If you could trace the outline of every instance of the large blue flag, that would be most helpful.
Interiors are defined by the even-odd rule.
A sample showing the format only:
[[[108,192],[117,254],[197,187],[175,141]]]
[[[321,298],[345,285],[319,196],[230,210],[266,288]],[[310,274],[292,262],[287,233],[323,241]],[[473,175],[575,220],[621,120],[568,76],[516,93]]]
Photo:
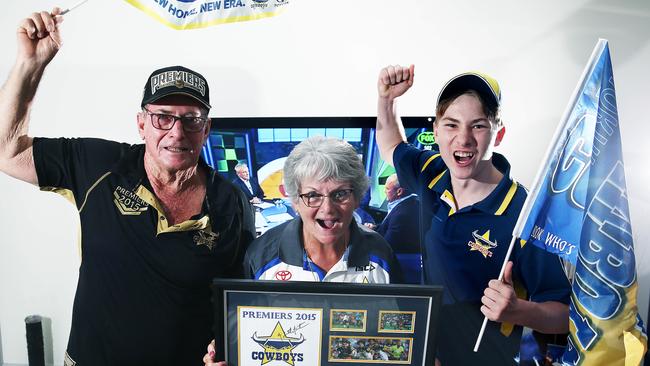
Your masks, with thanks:
[[[638,365],[647,347],[647,338],[636,307],[637,283],[631,224],[629,213],[613,75],[607,40],[600,39],[559,127],[513,233],[514,236],[559,255],[576,265],[570,308],[570,332],[567,349],[562,359],[565,365]]]

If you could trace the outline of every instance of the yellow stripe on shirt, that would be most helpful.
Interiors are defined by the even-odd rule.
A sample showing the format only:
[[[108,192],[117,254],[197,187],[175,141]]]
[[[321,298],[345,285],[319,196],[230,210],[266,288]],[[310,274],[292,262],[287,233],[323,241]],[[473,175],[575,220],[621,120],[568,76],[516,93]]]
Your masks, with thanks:
[[[501,215],[506,209],[512,200],[515,193],[517,189],[517,183],[513,180],[512,184],[500,206],[495,213],[495,215]]]

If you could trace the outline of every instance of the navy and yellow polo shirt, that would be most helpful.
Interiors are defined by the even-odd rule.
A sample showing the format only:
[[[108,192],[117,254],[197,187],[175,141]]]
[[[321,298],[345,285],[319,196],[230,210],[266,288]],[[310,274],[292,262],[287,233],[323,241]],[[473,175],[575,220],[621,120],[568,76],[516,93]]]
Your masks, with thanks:
[[[361,229],[354,220],[350,225],[350,242],[341,260],[337,263],[327,272],[320,268],[307,257],[302,241],[302,222],[299,217],[269,230],[250,245],[244,260],[245,273],[246,277],[258,280],[263,280],[331,282],[370,283],[387,283],[396,282],[399,270],[392,251],[388,243],[377,233]]]
[[[212,312],[210,284],[213,277],[240,277],[243,271],[241,264],[247,245],[254,236],[253,216],[248,203],[236,187],[223,179],[203,163],[200,168],[208,170],[208,185],[202,212],[189,220],[175,225],[168,224],[164,213],[148,182],[144,168],[144,146],[123,144],[99,139],[34,139],[33,153],[40,189],[61,193],[75,205],[79,213],[81,228],[81,264],[74,304],[71,331],[64,365],[201,365],[206,345],[211,339]]]
[[[440,355],[442,364],[466,364],[473,355],[472,349],[484,318],[480,312],[480,300],[489,281],[497,278],[512,238],[512,232],[528,192],[522,186],[510,178],[510,165],[502,154],[493,154],[492,163],[504,176],[488,197],[475,204],[456,211],[450,173],[437,151],[423,151],[403,143],[396,147],[393,158],[400,183],[418,193],[421,203],[424,283],[444,286],[444,303],[451,306],[443,307],[441,330],[456,335],[440,334]],[[563,271],[558,257],[533,246],[522,246],[516,243],[511,258],[514,262],[513,276],[520,296],[536,302],[557,301],[569,304],[570,285]],[[490,359],[499,364],[509,364],[518,350],[521,326],[513,333],[509,327],[500,328],[491,321],[476,361],[485,362]],[[456,349],[458,358],[448,357]],[[497,356],[492,359],[485,351]]]

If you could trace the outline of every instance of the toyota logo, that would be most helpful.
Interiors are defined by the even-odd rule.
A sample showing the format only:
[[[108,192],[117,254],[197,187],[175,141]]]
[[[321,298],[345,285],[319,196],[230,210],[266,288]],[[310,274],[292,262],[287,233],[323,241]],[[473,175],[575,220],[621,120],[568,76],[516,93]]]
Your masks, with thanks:
[[[276,272],[275,276],[276,280],[285,281],[287,281],[291,279],[292,275],[290,271],[286,270],[283,270]]]

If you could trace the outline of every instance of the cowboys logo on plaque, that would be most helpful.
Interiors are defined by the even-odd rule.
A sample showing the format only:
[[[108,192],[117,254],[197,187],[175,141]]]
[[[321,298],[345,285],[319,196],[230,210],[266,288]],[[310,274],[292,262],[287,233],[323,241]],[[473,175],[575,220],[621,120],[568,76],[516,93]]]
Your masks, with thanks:
[[[322,339],[322,309],[249,306],[237,306],[238,327],[238,358],[240,366],[256,366],[260,365],[277,366],[283,365],[300,366],[320,365],[320,355]]]

